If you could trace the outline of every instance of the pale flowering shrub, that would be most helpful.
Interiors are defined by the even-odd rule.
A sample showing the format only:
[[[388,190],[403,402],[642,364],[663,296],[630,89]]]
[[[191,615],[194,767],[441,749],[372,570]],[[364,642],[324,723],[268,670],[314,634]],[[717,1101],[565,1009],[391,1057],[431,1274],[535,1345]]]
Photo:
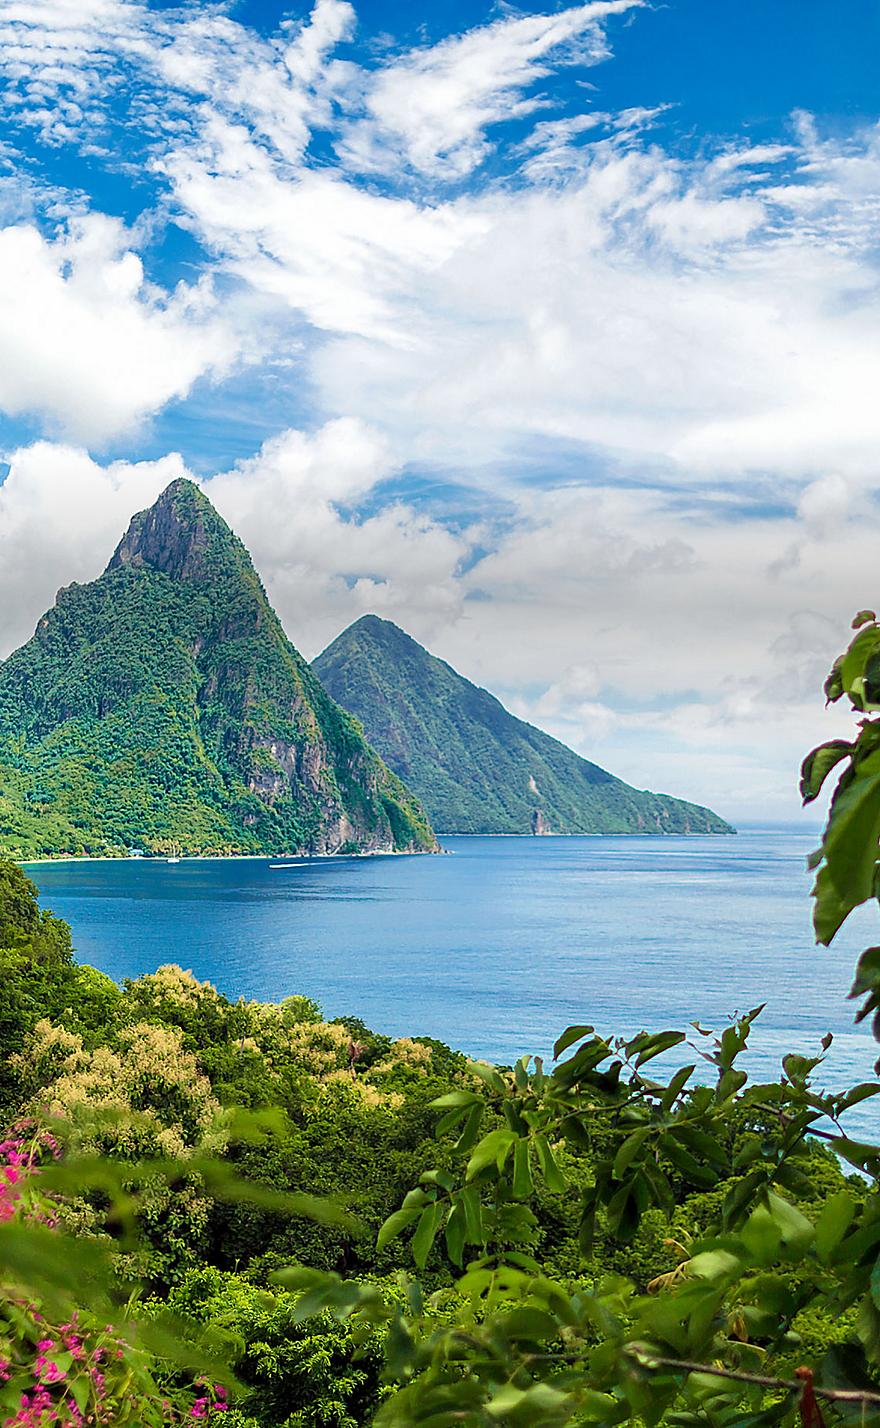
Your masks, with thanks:
[[[64,1026],[54,1025],[47,1019],[41,1019],[26,1039],[24,1049],[9,1058],[11,1067],[18,1073],[20,1083],[26,1095],[55,1081],[58,1077],[76,1072],[87,1065],[88,1059],[81,1036],[67,1031]]]
[[[203,1045],[233,1031],[240,1031],[245,1003],[231,1004],[208,982],[199,981],[192,972],[173,964],[168,964],[125,984],[125,1002],[128,1013],[139,1021],[158,1019],[164,1024],[178,1026],[192,1044]],[[230,1028],[230,1018],[237,1024]]]
[[[37,1024],[20,1053],[11,1059],[26,1086],[32,1088],[27,1110],[70,1127],[70,1136],[79,1149],[125,1156],[157,1154],[183,1159],[195,1151],[218,1151],[225,1145],[222,1110],[194,1056],[184,1049],[179,1029],[143,1023],[122,1030],[116,1048],[85,1049],[81,1038],[43,1020]]]
[[[271,1003],[248,1002],[244,1004],[247,1030],[242,1040],[272,1067],[279,1066],[284,1063],[288,1050],[288,1023],[285,1019],[282,1007]]]
[[[143,1023],[122,1029],[115,1047],[84,1048],[81,1038],[43,1020],[35,1027],[15,1061],[22,1080],[30,1086],[47,1078],[30,1096],[25,1113],[56,1130],[66,1151],[131,1163],[159,1159],[186,1162],[196,1155],[213,1156],[226,1149],[226,1116],[192,1053],[184,1048],[179,1028]],[[141,1242],[128,1261],[129,1270],[149,1282],[162,1277],[176,1279],[203,1247],[212,1207],[197,1175],[180,1180],[173,1189],[163,1175],[139,1179],[138,1218]],[[68,1229],[91,1229],[97,1222],[89,1196],[69,1196],[60,1203],[58,1212]]]
[[[331,1072],[324,1077],[324,1085],[341,1085],[347,1088],[360,1104],[370,1109],[388,1108],[393,1109],[403,1104],[404,1097],[395,1091],[382,1091],[368,1081],[358,1078],[348,1069],[339,1069]]]
[[[349,1068],[352,1039],[350,1033],[344,1026],[333,1023],[320,1022],[316,1023],[297,1023],[287,1028],[287,1051],[294,1065],[308,1074],[320,1080],[325,1080],[331,1073]]]
[[[393,1041],[387,1056],[371,1067],[370,1075],[390,1073],[402,1067],[422,1075],[426,1075],[432,1060],[432,1052],[430,1047],[411,1038],[406,1037]]]
[[[179,1135],[186,1148],[193,1147],[202,1150],[220,1150],[225,1142],[220,1105],[213,1094],[210,1082],[200,1071],[196,1058],[183,1047],[181,1034],[176,1028],[139,1023],[121,1033],[119,1055],[126,1091],[133,1109],[153,1114]]]
[[[425,1069],[431,1062],[433,1053],[430,1046],[408,1037],[404,1037],[393,1042],[390,1055],[392,1062],[400,1062],[414,1069]]]
[[[128,984],[129,999],[135,998],[145,1007],[151,1005],[159,1008],[169,1004],[190,1011],[203,1008],[207,1005],[218,1009],[223,1000],[212,984],[196,979],[191,970],[186,970],[175,964],[163,964],[155,972],[145,974]]]

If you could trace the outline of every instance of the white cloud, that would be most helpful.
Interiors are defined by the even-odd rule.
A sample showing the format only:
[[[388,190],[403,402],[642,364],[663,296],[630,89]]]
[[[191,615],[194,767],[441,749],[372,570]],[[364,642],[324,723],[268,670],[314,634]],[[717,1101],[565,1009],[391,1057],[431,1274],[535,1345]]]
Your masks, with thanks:
[[[59,586],[93,580],[105,566],[133,513],[151,504],[166,485],[186,472],[181,458],[173,453],[153,462],[116,462],[103,467],[80,448],[42,441],[8,455],[9,472],[0,489],[0,659],[32,635],[37,619],[53,602]]]
[[[415,619],[433,633],[459,614],[463,593],[455,576],[472,538],[457,536],[399,501],[381,504],[375,514],[359,517],[353,508],[396,468],[383,437],[362,422],[338,419],[310,435],[291,430],[265,443],[256,456],[205,483],[206,492],[249,547],[290,637],[311,658],[351,620],[368,611],[378,611],[405,624]]]
[[[803,490],[798,502],[798,513],[812,535],[820,539],[830,532],[836,534],[842,522],[850,512],[852,504],[852,495],[848,483],[838,474],[829,474],[812,483]]]
[[[366,116],[354,122],[345,132],[339,150],[344,163],[356,170],[396,171],[401,165],[433,178],[460,179],[476,168],[492,147],[485,131],[492,126],[530,113],[543,102],[524,91],[549,73],[548,57],[579,41],[573,55],[580,63],[594,63],[608,56],[601,22],[641,4],[643,0],[597,0],[549,14],[503,19],[406,55],[378,70],[366,86]]]
[[[423,277],[444,264],[452,252],[481,226],[480,219],[448,206],[425,208],[408,199],[382,197],[351,185],[332,172],[302,170],[292,177],[279,173],[264,150],[252,143],[245,131],[216,118],[209,124],[200,147],[172,154],[164,163],[177,199],[201,240],[218,255],[226,268],[257,291],[302,313],[312,325],[330,332],[355,333],[377,341],[406,345],[415,339],[402,316],[408,310],[418,313]]]
[[[877,522],[870,506],[857,503],[818,524],[814,503],[787,518],[743,512],[732,522],[726,509],[638,492],[571,490],[530,494],[509,531],[462,582],[481,599],[465,603],[463,620],[444,631],[436,652],[503,697],[519,713],[634,784],[707,802],[733,818],[796,816],[798,763],[812,745],[851,727],[851,717],[841,708],[824,709],[821,687],[832,660],[848,640],[850,615],[872,600],[871,572],[852,558],[852,549]],[[773,577],[772,564],[792,542],[799,548],[799,560],[782,581]]]
[[[326,63],[335,45],[352,31],[355,13],[346,0],[318,0],[309,19],[296,25],[288,21],[282,39],[269,41],[215,9],[176,11],[165,14],[135,0],[42,0],[0,0],[0,82],[4,82],[8,117],[37,130],[46,143],[77,142],[87,147],[104,143],[114,121],[107,104],[122,93],[130,109],[129,119],[144,138],[198,133],[204,116],[198,100],[230,117],[247,120],[253,132],[269,142],[284,160],[296,162],[309,142],[311,123],[328,115],[326,90],[332,91],[332,67]]]
[[[591,163],[570,183],[461,200],[443,210],[458,239],[444,260],[421,275],[417,308],[403,285],[372,286],[372,297],[394,313],[393,337],[383,342],[347,338],[317,347],[312,363],[330,410],[381,414],[385,425],[422,458],[455,463],[504,458],[526,441],[560,439],[605,449],[626,463],[668,464],[676,480],[708,480],[758,471],[811,480],[831,468],[860,482],[873,481],[880,430],[880,408],[872,396],[880,384],[880,287],[873,253],[827,243],[827,227],[845,221],[846,193],[816,235],[759,192],[723,196],[696,173],[654,150],[624,152],[603,143],[593,145]],[[464,214],[472,227],[452,226]]]
[[[317,0],[309,22],[297,25],[295,36],[284,50],[284,62],[292,77],[303,85],[311,85],[320,79],[328,57],[340,41],[352,35],[356,22],[355,8],[343,0]]]
[[[116,0],[6,0],[0,7],[0,76],[5,86],[5,100],[10,116],[38,131],[45,143],[64,143],[101,123],[103,101],[122,83],[121,65],[145,50],[141,32],[145,11],[139,4]]]
[[[629,4],[569,6],[555,14],[506,18],[366,68],[334,60],[334,45],[352,33],[354,12],[340,0],[320,0],[308,22],[266,40],[216,12],[177,15],[104,0],[72,31],[69,7],[54,2],[7,22],[28,36],[33,56],[18,55],[19,78],[52,89],[52,55],[66,75],[100,63],[104,86],[123,81],[126,65],[152,75],[156,172],[168,181],[180,218],[212,254],[215,265],[261,296],[279,310],[337,339],[312,341],[307,360],[327,414],[352,415],[383,428],[400,454],[448,463],[499,461],[534,440],[565,440],[705,480],[757,471],[814,481],[832,468],[856,483],[871,481],[879,432],[876,402],[880,300],[873,247],[880,185],[880,140],[874,129],[843,142],[822,141],[804,118],[792,144],[732,145],[686,163],[649,144],[640,132],[657,111],[541,118],[526,141],[517,185],[491,185],[451,200],[417,200],[360,186],[337,167],[308,167],[303,157],[315,126],[327,126],[351,148],[357,136],[438,182],[476,165],[494,127],[534,102],[533,80],[571,57],[571,46],[599,44],[602,24]],[[573,142],[601,117],[607,137],[576,147]],[[186,390],[188,370],[169,389]]]
[[[688,168],[658,152],[599,142],[570,182],[469,197],[432,205],[369,192],[328,171],[284,174],[244,130],[215,118],[198,148],[182,148],[164,161],[177,198],[196,232],[238,278],[342,340],[313,345],[311,364],[328,409],[380,423],[411,456],[457,463],[494,459],[535,438],[562,438],[675,465],[680,475],[767,469],[813,477],[830,464],[870,474],[878,434],[876,405],[868,399],[877,382],[878,287],[870,256],[821,243],[779,204],[778,190],[726,193],[712,164]]]
[[[543,120],[536,124],[529,135],[521,142],[520,149],[525,152],[536,150],[543,151],[569,145],[573,139],[607,122],[609,115],[600,111],[594,111],[554,120]]]
[[[631,108],[615,113],[594,110],[560,119],[539,121],[519,146],[518,152],[526,157],[521,172],[532,184],[566,183],[579,173],[583,174],[591,164],[592,154],[578,142],[586,135],[609,137],[622,148],[630,145],[635,136],[652,125],[666,106],[650,108]]]
[[[33,225],[23,224],[0,229],[0,409],[10,415],[37,413],[74,438],[98,442],[128,429],[175,398],[184,396],[201,375],[222,373],[229,366],[235,350],[232,337],[216,317],[209,282],[180,287],[168,297],[146,284],[141,260],[129,246],[122,225],[96,214],[74,221],[54,241],[45,239]]]

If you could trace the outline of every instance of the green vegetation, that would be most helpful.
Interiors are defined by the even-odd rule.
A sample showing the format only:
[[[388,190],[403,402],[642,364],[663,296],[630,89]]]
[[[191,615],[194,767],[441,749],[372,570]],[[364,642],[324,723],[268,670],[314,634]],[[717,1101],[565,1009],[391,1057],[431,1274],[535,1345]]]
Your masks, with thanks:
[[[828,1038],[814,1057],[786,1055],[779,1080],[753,1085],[739,1063],[759,1007],[717,1034],[699,1027],[607,1040],[590,1025],[571,1026],[558,1040],[552,1070],[526,1056],[513,1069],[472,1062],[430,1039],[388,1040],[351,1019],[328,1023],[306,997],[275,1005],[230,1001],[174,966],[119,987],[73,963],[64,925],[41,911],[22,871],[6,863],[0,872],[0,942],[4,950],[5,1119],[11,1125],[0,1170],[0,1412],[9,1424],[170,1423],[222,1415],[230,1428],[607,1428],[880,1425],[880,1146],[856,1142],[844,1131],[846,1111],[880,1091],[877,1081],[825,1095],[815,1088]],[[823,942],[880,887],[880,627],[869,615],[827,686],[830,699],[848,695],[860,719],[857,738],[818,749],[803,764],[803,796],[813,799],[833,768],[843,765],[817,863],[815,926]],[[873,947],[860,959],[854,989],[880,1038],[880,953]]]
[[[15,858],[65,854],[122,854],[131,846],[162,853],[178,841],[186,853],[334,851],[340,848],[432,849],[435,841],[423,809],[365,742],[356,722],[335,705],[285,636],[244,547],[194,484],[176,480],[149,511],[136,516],[103,575],[91,584],[63,589],[31,640],[0,666],[0,849]]]
[[[540,812],[543,830],[559,834],[669,833],[733,833],[733,829],[710,810],[669,796],[636,790],[533,726],[514,717],[491,694],[469,682],[392,623],[369,614],[348,628],[314,661],[314,669],[332,696],[361,722],[372,745],[423,802],[436,828],[447,833],[524,834],[534,830]]]

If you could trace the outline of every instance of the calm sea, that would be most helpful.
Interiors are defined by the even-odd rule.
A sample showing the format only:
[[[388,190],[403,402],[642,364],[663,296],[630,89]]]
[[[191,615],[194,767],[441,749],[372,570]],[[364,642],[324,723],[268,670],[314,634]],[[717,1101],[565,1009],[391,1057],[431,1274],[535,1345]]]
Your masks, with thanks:
[[[687,1026],[693,1019],[717,1028],[734,1012],[767,1002],[753,1041],[750,1070],[763,1077],[787,1050],[812,1051],[827,1030],[836,1037],[822,1077],[830,1086],[850,1077],[869,1079],[877,1049],[866,1029],[852,1026],[853,1004],[846,1001],[856,951],[877,939],[876,909],[866,910],[833,950],[818,949],[812,940],[805,856],[817,840],[801,832],[742,831],[736,838],[444,838],[449,856],[288,860],[284,867],[265,860],[120,861],[33,865],[28,869],[49,906],[71,923],[78,956],[120,980],[170,962],[180,963],[230,996],[275,1000],[300,992],[319,1000],[327,1016],[353,1014],[383,1033],[431,1035],[479,1057],[508,1063],[524,1052],[547,1054],[558,1032],[571,1022],[589,1022],[608,1033]],[[852,1133],[880,1132],[880,1114],[869,1101],[851,1123]]]

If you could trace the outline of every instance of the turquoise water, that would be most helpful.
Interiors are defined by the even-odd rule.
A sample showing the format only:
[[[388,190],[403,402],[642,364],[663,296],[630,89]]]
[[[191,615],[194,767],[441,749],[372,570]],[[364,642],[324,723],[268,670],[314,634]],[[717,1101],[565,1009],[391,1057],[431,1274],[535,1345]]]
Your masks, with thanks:
[[[609,1033],[686,1026],[693,1019],[717,1028],[735,1011],[768,1003],[753,1037],[752,1071],[764,1076],[787,1050],[811,1051],[829,1029],[836,1037],[822,1076],[828,1084],[871,1076],[876,1049],[868,1031],[854,1028],[848,992],[856,950],[878,939],[876,909],[868,910],[832,951],[814,947],[804,858],[816,840],[799,832],[745,831],[735,838],[447,838],[450,856],[343,858],[271,864],[269,860],[69,863],[29,867],[48,905],[71,923],[78,956],[120,980],[176,961],[231,995],[273,1000],[298,992],[318,999],[327,1015],[355,1014],[383,1033],[432,1035],[473,1055],[509,1063],[525,1051],[546,1054],[559,1031],[570,1022],[589,1022]],[[880,1128],[880,1115],[870,1102],[858,1112],[859,1132]]]

